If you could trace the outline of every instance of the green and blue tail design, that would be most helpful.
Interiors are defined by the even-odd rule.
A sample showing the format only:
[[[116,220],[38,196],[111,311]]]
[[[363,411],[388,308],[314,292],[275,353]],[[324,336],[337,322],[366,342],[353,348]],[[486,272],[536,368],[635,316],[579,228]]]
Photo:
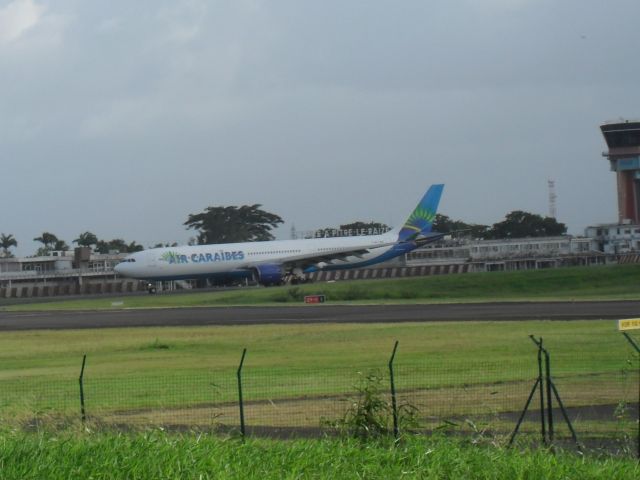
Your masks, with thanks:
[[[398,237],[398,241],[402,242],[407,241],[411,241],[420,235],[428,233],[431,231],[433,220],[434,222],[437,210],[444,186],[443,184],[434,184],[428,190],[400,230]]]

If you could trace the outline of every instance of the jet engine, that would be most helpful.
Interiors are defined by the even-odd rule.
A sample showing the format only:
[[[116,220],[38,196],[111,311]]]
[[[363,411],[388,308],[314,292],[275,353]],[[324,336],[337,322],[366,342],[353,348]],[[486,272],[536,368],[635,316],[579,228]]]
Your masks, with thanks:
[[[254,277],[259,284],[267,286],[272,285],[279,285],[283,283],[285,274],[281,265],[273,264],[262,264],[264,265],[259,265],[254,268]]]

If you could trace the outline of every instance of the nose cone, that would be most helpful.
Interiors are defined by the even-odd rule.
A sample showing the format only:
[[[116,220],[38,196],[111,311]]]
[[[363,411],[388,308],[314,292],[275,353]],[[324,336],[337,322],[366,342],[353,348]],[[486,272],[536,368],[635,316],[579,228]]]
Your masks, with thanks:
[[[124,263],[120,263],[114,266],[114,271],[118,274],[123,274],[123,271]]]
[[[114,272],[125,277],[135,278],[139,278],[140,273],[144,271],[144,266],[143,264],[144,256],[141,251],[127,256],[121,262],[114,266]]]
[[[134,273],[135,268],[135,260],[132,256],[128,256],[121,261],[121,262],[114,266],[114,270],[117,274],[128,277],[132,276],[132,273]]]

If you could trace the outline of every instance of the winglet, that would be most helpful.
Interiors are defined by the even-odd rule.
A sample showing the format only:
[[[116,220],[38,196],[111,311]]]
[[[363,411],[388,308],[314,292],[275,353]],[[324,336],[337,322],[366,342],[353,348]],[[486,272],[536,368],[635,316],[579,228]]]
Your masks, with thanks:
[[[443,184],[433,184],[427,191],[421,200],[407,220],[401,229],[398,235],[398,241],[411,241],[421,234],[430,233],[444,186]]]

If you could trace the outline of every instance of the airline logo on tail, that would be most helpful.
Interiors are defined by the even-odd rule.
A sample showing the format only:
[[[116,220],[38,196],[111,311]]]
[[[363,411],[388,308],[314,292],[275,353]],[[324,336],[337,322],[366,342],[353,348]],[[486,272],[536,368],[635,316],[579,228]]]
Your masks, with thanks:
[[[398,236],[398,241],[411,241],[421,234],[430,233],[444,186],[443,183],[431,186],[405,223],[401,229]]]

